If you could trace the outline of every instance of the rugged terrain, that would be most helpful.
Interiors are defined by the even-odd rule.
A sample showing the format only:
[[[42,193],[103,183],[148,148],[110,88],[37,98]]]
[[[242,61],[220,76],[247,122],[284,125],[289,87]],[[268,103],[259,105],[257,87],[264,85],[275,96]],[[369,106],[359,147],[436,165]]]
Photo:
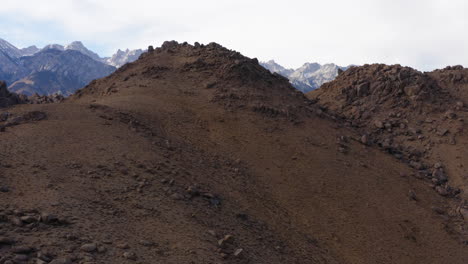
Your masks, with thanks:
[[[462,217],[456,207],[460,200],[439,195],[423,180],[410,176],[419,172],[370,144],[362,144],[359,127],[345,126],[351,121],[329,103],[328,108],[309,100],[283,77],[265,70],[258,62],[214,43],[207,45],[167,42],[161,47],[143,54],[136,62],[125,65],[108,77],[94,81],[64,102],[56,104],[20,105],[2,110],[0,145],[0,263],[340,263],[468,263],[468,255]]]

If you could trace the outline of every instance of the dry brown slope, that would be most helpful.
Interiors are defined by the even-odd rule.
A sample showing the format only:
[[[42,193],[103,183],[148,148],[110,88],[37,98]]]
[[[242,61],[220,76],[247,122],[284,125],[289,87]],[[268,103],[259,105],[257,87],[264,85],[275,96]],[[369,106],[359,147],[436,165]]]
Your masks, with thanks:
[[[439,237],[431,242],[432,229],[437,223],[416,223],[431,219],[430,206],[443,201],[411,179],[398,178],[405,167],[391,159],[355,143],[351,143],[351,154],[345,155],[339,152],[336,139],[343,135],[350,135],[347,130],[332,128],[335,123],[315,117],[313,108],[291,88],[287,81],[262,70],[254,60],[248,60],[215,45],[197,49],[186,45],[173,45],[169,43],[163,49],[147,55],[136,64],[132,64],[124,71],[88,88],[83,94],[94,92],[92,97],[83,95],[82,102],[103,94],[96,102],[137,113],[151,123],[159,121],[167,134],[209,151],[238,158],[247,162],[253,175],[260,180],[270,199],[280,204],[303,230],[323,241],[344,261],[370,263],[402,257],[402,263],[423,260],[443,263],[441,251],[426,252],[432,245],[436,247],[443,238]],[[420,207],[406,197],[410,189],[422,187],[417,191],[428,195],[420,201],[429,215],[419,215],[410,220],[406,214],[418,212],[412,206]],[[413,239],[407,230],[417,230],[429,237],[419,238],[424,245],[406,244],[401,241]],[[381,251],[375,249],[377,243],[382,243]],[[117,84],[109,91],[104,88]],[[155,73],[144,75],[152,70],[157,69]],[[263,215],[262,219],[269,219],[270,215]],[[458,252],[464,255],[461,245]],[[141,102],[134,106],[133,101]],[[422,231],[425,225],[428,231]]]
[[[352,133],[329,120],[316,116],[314,108],[284,80],[265,71],[255,62],[215,45],[196,47],[168,43],[163,50],[148,54],[110,77],[98,81],[81,91],[76,98],[60,104],[15,107],[9,110],[15,118],[25,112],[40,111],[47,113],[47,120],[21,122],[1,133],[1,185],[9,186],[9,192],[0,193],[0,236],[17,239],[16,244],[34,246],[28,256],[32,264],[37,251],[47,251],[56,259],[68,257],[76,262],[121,263],[132,262],[122,256],[126,252],[136,254],[138,263],[454,263],[466,263],[468,256],[466,249],[447,228],[451,218],[432,212],[431,205],[445,206],[445,202],[415,179],[399,176],[410,169],[379,152],[350,140]],[[45,211],[58,215],[59,221],[34,220],[27,218],[17,221],[20,216],[36,216]],[[1,244],[0,255],[8,259],[15,257],[10,246]],[[79,248],[86,243],[96,243],[99,249],[88,253]],[[220,248],[218,242],[227,234],[234,236]],[[409,199],[409,190],[416,194],[417,201]],[[243,250],[236,258],[233,253]]]

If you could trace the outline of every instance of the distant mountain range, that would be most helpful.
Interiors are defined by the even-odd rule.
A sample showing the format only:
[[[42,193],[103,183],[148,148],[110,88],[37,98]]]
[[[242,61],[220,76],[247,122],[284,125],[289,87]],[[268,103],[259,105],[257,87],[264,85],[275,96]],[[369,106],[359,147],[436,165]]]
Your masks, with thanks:
[[[317,63],[306,63],[301,67],[297,69],[288,69],[280,65],[273,60],[271,60],[267,62],[261,62],[260,64],[264,67],[272,72],[275,72],[282,75],[290,80],[291,84],[297,89],[305,93],[309,92],[318,88],[323,84],[331,81],[335,79],[338,74],[338,69],[345,70],[351,66],[344,67],[333,64],[327,64],[321,65]]]
[[[34,46],[20,49],[0,38],[0,80],[7,81],[9,91],[31,95],[37,93],[41,95],[48,95],[56,93],[66,96],[87,85],[90,81],[107,76],[125,64],[137,60],[145,51],[141,49],[133,50],[119,50],[112,56],[103,58],[83,45],[79,40],[66,45],[51,44],[41,48]],[[304,93],[317,89],[324,83],[334,80],[338,74],[338,69],[345,70],[350,66],[344,67],[333,64],[306,63],[298,69],[288,69],[271,60],[267,62],[261,62],[262,66],[271,71],[280,74],[289,79],[293,86]]]
[[[50,44],[41,49],[35,46],[20,49],[0,38],[0,80],[6,81],[9,86],[8,89],[11,91],[28,95],[36,94],[47,95],[56,93],[61,94],[66,96],[85,86],[92,80],[104,77],[110,74],[120,67],[127,63],[135,61],[144,51],[140,49],[136,50],[119,50],[111,57],[102,58],[96,53],[85,47],[82,42],[76,41],[64,46],[57,44]]]

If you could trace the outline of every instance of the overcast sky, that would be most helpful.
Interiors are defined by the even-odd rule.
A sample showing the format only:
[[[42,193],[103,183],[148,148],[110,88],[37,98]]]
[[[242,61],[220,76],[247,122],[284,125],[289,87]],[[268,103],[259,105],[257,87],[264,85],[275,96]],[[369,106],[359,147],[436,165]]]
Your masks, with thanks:
[[[65,44],[74,40],[82,40],[86,46],[104,56],[112,55],[118,48],[146,48],[149,44],[159,46],[163,41],[168,40],[208,43],[213,41],[241,52],[245,55],[263,60],[273,59],[287,67],[298,67],[305,62],[336,63],[341,65],[373,63],[378,62],[392,64],[398,63],[426,70],[459,64],[468,66],[468,0],[290,0],[286,1],[264,0],[126,0],[0,0],[0,37],[20,47],[36,44],[40,46],[51,43]]]

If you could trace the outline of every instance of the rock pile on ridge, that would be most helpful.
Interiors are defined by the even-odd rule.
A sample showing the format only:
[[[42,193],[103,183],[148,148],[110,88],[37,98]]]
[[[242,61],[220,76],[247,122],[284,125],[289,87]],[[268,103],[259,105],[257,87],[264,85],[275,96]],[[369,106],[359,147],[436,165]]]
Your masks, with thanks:
[[[22,94],[11,93],[8,89],[6,83],[0,80],[0,108],[9,107],[18,104],[37,104],[54,103],[63,101],[65,99],[62,95],[56,94],[45,96],[46,95],[40,96],[42,95],[35,94],[31,96],[27,96]]]
[[[349,126],[357,129],[361,134],[360,141],[364,144],[377,145],[387,152],[418,170],[417,176],[429,180],[436,191],[443,196],[458,196],[461,192],[464,198],[468,189],[468,180],[464,180],[465,175],[458,163],[441,168],[440,161],[451,164],[458,154],[454,154],[451,162],[449,156],[441,156],[439,150],[450,145],[454,146],[463,142],[466,137],[464,130],[467,111],[463,98],[458,97],[452,85],[462,83],[468,79],[468,72],[460,66],[449,67],[429,73],[423,73],[408,67],[393,65],[374,64],[360,67],[353,67],[342,73],[333,81],[324,85],[319,89],[308,94],[309,98],[313,100],[324,109],[334,113],[346,121]],[[460,153],[454,148],[454,153]]]

